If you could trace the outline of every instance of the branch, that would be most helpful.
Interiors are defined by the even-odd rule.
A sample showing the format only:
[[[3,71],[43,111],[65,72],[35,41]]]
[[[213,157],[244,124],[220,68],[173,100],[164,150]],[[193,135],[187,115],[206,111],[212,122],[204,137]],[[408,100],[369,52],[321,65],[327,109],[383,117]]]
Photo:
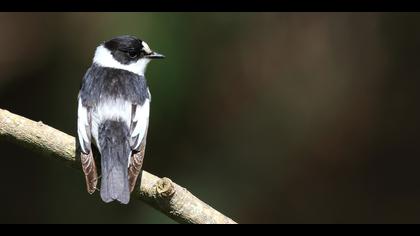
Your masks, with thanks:
[[[179,223],[214,224],[236,224],[233,220],[225,216],[202,201],[193,195],[187,190],[173,182],[167,178],[161,178],[142,170],[140,188],[134,191],[134,199],[141,199]],[[40,122],[36,122],[20,116],[11,113],[5,110],[0,109],[0,138],[6,138],[14,141],[28,148],[39,151],[49,157],[63,162],[67,165],[77,169],[81,171],[80,157],[76,158],[76,147],[75,138]]]

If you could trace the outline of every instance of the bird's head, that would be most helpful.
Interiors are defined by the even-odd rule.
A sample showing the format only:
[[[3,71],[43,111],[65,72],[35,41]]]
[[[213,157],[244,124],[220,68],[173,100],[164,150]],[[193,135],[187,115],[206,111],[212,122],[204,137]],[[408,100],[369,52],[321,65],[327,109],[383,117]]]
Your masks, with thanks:
[[[100,65],[100,66],[126,70],[143,76],[147,65],[151,59],[160,59],[164,58],[164,56],[151,50],[147,43],[133,36],[129,36],[125,35],[116,37],[104,42],[96,48],[95,56],[93,62]]]

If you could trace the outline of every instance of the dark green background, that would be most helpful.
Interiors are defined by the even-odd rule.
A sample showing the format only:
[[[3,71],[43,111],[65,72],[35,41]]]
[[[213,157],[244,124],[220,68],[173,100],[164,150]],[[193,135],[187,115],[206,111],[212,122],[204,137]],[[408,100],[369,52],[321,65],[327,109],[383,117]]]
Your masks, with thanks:
[[[169,177],[192,192],[198,197],[240,223],[420,223],[419,95],[420,77],[420,14],[410,13],[112,13],[0,13],[0,108],[43,122],[72,135],[76,133],[76,99],[82,76],[91,63],[95,47],[101,42],[117,35],[130,34],[142,38],[155,50],[166,55],[166,60],[151,62],[146,74],[152,95],[150,126],[144,168],[157,175]],[[133,201],[127,206],[102,203],[98,194],[91,196],[85,190],[84,177],[78,172],[7,142],[1,140],[0,195],[0,223],[175,223],[141,201]]]

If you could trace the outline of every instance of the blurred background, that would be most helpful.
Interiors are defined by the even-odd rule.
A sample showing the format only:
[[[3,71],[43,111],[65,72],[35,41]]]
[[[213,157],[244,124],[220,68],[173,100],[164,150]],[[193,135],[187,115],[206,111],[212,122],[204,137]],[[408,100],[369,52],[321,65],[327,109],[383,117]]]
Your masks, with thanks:
[[[420,217],[420,92],[420,61],[420,14],[412,13],[0,13],[0,108],[45,123],[72,135],[76,134],[76,100],[82,77],[91,63],[95,47],[101,42],[118,35],[128,34],[137,36],[146,41],[155,50],[166,55],[166,60],[151,62],[146,74],[152,95],[151,116],[144,168],[157,175],[169,177],[215,208],[240,223],[420,223]],[[133,201],[127,206],[102,203],[98,193],[92,196],[86,192],[84,178],[81,173],[1,139],[0,196],[0,223],[176,223],[141,201]]]

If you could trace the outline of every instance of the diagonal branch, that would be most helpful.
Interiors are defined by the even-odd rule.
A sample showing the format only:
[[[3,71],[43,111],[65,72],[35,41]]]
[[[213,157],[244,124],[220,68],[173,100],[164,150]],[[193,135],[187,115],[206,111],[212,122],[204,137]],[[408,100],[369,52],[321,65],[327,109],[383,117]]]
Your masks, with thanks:
[[[173,182],[167,178],[161,178],[142,170],[141,177],[141,183],[139,188],[133,192],[135,199],[141,199],[176,221],[180,223],[213,224],[236,224],[233,220],[225,216],[202,201],[193,195],[187,190]],[[20,116],[11,113],[5,110],[0,109],[0,138],[6,138],[14,141],[26,147],[40,152],[53,159],[57,159],[74,168],[81,170],[80,160],[75,155],[76,149],[75,138],[40,122],[36,122]]]

